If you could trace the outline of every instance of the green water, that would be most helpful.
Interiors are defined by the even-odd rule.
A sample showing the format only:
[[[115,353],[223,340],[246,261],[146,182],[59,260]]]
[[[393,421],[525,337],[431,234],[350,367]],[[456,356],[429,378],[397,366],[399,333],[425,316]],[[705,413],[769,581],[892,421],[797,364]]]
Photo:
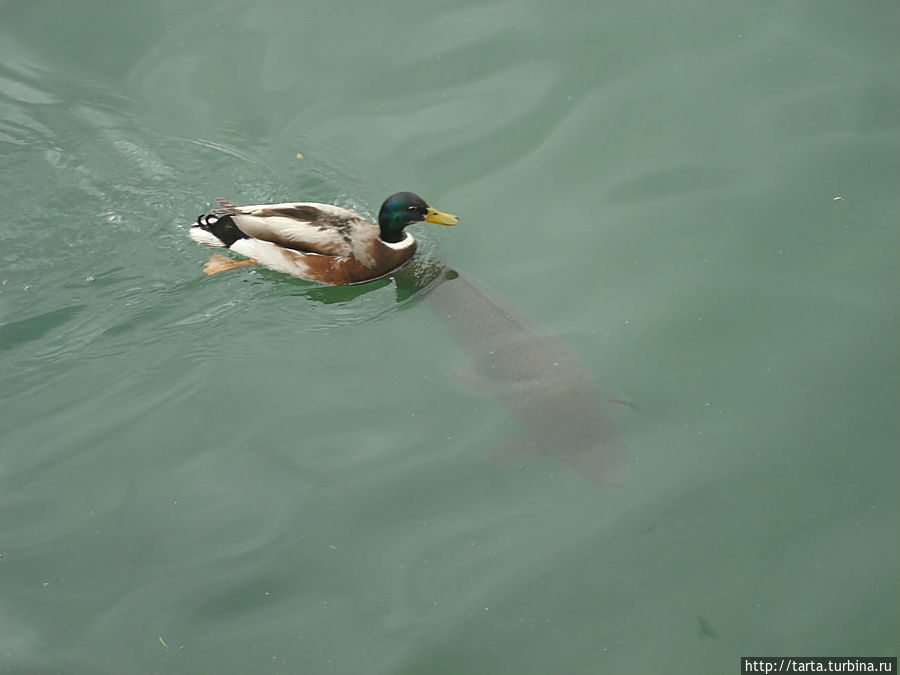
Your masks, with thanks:
[[[898,186],[900,182],[900,16],[896,2],[445,2],[2,2],[0,15],[0,668],[19,673],[738,673],[741,655],[897,655],[900,630],[898,507]],[[219,196],[243,204],[300,199],[338,203],[372,215],[388,193],[407,188],[462,218],[459,227],[414,226],[422,250],[469,274],[575,350],[600,387],[623,394],[637,406],[616,422],[629,449],[631,478],[626,488],[602,491],[551,457],[500,470],[487,461],[493,449],[519,434],[521,423],[496,396],[468,385],[469,358],[425,301],[398,301],[393,282],[352,294],[246,268],[206,279],[200,268],[210,252],[188,240],[186,227]]]

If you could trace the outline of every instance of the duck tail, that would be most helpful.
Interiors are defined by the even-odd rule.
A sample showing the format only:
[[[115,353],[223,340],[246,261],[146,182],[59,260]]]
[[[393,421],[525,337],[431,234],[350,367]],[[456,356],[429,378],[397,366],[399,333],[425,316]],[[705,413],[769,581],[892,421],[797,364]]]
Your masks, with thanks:
[[[215,201],[222,207],[211,212],[213,214],[235,214],[240,212],[241,207],[225,199],[217,198]]]
[[[229,247],[238,240],[247,237],[237,226],[230,215],[218,215],[212,213],[201,215],[190,229],[188,234],[197,242],[204,245],[216,247]]]

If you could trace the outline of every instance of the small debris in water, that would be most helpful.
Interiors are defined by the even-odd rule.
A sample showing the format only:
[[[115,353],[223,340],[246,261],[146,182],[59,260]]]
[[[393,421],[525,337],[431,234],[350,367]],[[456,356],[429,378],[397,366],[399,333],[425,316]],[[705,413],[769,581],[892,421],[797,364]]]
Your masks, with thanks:
[[[698,632],[701,639],[705,637],[713,638],[717,638],[717,633],[712,626],[708,619],[699,615],[697,618],[698,628]]]

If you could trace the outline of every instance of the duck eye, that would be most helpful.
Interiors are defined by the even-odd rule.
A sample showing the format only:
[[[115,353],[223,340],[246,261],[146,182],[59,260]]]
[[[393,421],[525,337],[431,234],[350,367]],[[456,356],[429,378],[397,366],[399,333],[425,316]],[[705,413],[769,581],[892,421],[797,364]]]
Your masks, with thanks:
[[[416,210],[416,207],[414,206],[409,206],[408,209],[409,211],[413,211]]]

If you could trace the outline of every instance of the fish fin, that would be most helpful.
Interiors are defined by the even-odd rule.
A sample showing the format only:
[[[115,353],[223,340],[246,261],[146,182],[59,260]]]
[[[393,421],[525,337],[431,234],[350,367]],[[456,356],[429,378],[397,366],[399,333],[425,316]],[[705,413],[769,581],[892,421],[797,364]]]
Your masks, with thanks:
[[[604,444],[593,450],[561,455],[561,459],[570,466],[572,470],[581,475],[599,489],[615,489],[624,487],[628,484],[630,475],[627,452],[624,445],[619,438],[611,438]]]
[[[496,448],[491,455],[489,460],[492,466],[500,468],[509,468],[517,466],[537,457],[540,455],[540,449],[534,441],[526,437],[522,437],[508,440]]]
[[[639,406],[633,402],[626,396],[617,390],[611,389],[601,389],[602,398],[606,402],[608,410],[614,420],[618,420],[625,414],[629,412],[640,412]]]

